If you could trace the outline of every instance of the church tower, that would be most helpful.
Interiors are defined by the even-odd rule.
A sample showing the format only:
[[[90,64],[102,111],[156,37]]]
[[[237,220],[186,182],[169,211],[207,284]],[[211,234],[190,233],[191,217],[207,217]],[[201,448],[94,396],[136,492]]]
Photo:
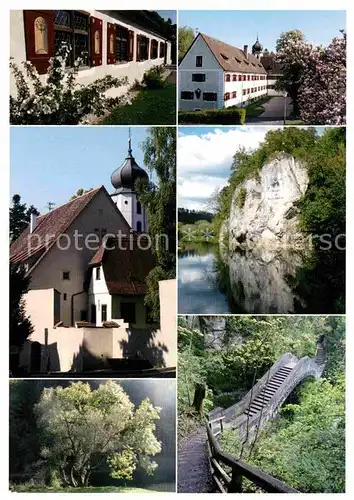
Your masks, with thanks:
[[[148,175],[145,170],[138,166],[132,153],[130,130],[129,131],[128,154],[123,163],[119,168],[114,171],[111,177],[111,182],[115,190],[111,195],[112,199],[122,214],[133,231],[140,233],[148,231],[148,220],[146,211],[138,199],[138,196],[135,190],[135,182],[139,179],[149,179]]]
[[[257,35],[257,39],[253,46],[252,47],[252,53],[256,58],[260,60],[263,54],[263,47],[260,43],[258,37],[258,33]]]

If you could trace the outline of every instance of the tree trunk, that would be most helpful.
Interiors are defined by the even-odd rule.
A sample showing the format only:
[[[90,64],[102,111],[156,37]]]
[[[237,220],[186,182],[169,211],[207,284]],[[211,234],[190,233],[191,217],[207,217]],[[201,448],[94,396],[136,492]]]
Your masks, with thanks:
[[[192,405],[198,413],[202,416],[203,412],[203,403],[205,398],[206,392],[206,385],[203,383],[196,383],[194,397],[193,401],[193,405]]]

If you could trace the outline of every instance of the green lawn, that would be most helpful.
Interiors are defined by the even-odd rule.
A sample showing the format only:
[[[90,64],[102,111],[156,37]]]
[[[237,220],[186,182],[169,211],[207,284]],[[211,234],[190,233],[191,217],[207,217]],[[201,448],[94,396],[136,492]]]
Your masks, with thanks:
[[[263,106],[263,104],[264,104],[269,101],[273,97],[267,95],[253,102],[246,106],[246,119],[252,117],[257,117],[261,115],[265,110]]]
[[[159,492],[157,484],[155,489],[149,489],[130,487],[116,487],[112,486],[98,487],[74,488],[70,487],[64,488],[55,488],[35,486],[21,485],[11,485],[11,491],[23,493],[66,493],[146,493]]]
[[[117,108],[108,116],[100,123],[106,125],[125,124],[130,124],[153,125],[157,124],[166,125],[176,125],[176,86],[168,82],[164,88],[152,90],[145,89],[140,91],[136,98],[133,100],[132,104]]]

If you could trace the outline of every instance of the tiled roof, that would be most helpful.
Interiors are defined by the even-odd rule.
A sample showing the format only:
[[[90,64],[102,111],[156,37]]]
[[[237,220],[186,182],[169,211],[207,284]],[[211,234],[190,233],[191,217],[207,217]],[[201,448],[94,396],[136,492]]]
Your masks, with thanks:
[[[251,73],[267,74],[266,71],[261,63],[255,56],[248,52],[247,57],[243,50],[235,47],[216,39],[202,33],[200,35],[214,55],[222,68],[226,71],[232,72]]]
[[[109,237],[97,252],[90,262],[90,266],[94,267],[102,265],[105,278],[109,293],[112,295],[143,295],[147,293],[146,277],[156,264],[156,260],[150,249],[145,249],[147,245],[147,239],[143,242],[142,236],[139,239],[142,248],[139,248],[136,237],[131,238],[121,238],[119,241]]]
[[[18,239],[13,242],[10,247],[10,261],[13,263],[25,262],[32,257],[38,257],[42,254],[47,252],[59,237],[59,236],[65,232],[83,210],[96,195],[100,191],[106,189],[102,186],[88,192],[65,204],[37,218],[37,226],[32,234],[37,235],[33,242],[32,249],[30,243],[30,231],[29,226],[22,232]]]
[[[268,74],[273,75],[281,74],[282,72],[280,63],[276,62],[275,57],[276,56],[270,55],[266,55],[262,56],[261,61]]]

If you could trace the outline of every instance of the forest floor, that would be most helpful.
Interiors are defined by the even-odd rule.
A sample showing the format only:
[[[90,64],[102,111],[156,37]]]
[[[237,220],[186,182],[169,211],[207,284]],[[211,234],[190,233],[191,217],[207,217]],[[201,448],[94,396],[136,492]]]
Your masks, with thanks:
[[[71,487],[63,488],[57,488],[23,485],[12,485],[10,490],[14,492],[25,493],[141,493],[164,492],[169,490],[160,489],[160,485],[156,485],[152,485],[149,489],[132,487],[100,486],[79,487],[75,488]]]

